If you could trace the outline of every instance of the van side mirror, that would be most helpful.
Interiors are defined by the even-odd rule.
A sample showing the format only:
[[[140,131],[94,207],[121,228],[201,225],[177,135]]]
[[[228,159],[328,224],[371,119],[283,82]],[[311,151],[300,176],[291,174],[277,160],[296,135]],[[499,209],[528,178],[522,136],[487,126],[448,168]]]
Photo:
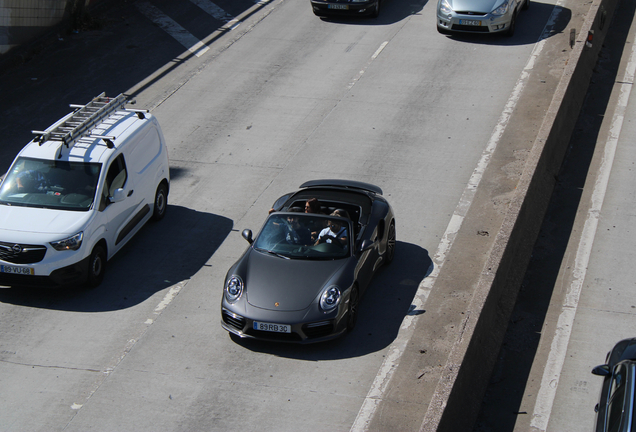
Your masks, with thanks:
[[[246,240],[251,244],[253,243],[252,235],[252,231],[249,229],[244,229],[242,232],[242,237]]]
[[[126,197],[126,196],[125,192],[123,188],[119,188],[114,191],[112,196],[110,197],[109,198],[110,203],[114,203],[123,201]]]

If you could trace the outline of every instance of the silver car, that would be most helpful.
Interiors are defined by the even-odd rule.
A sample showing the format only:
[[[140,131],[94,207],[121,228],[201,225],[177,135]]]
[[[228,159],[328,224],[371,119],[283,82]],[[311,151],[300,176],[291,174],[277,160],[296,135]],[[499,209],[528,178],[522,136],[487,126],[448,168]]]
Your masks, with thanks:
[[[438,0],[437,13],[437,28],[440,33],[445,34],[453,32],[490,33],[503,33],[509,36],[514,34],[517,16],[522,9],[528,9],[531,0]]]

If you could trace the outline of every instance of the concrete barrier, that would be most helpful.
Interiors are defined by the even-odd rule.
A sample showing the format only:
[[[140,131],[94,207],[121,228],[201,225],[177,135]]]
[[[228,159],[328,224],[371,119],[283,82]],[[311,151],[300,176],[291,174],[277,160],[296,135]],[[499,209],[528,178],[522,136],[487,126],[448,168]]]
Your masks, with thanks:
[[[582,107],[599,54],[618,0],[594,0],[578,36],[574,47],[533,146],[501,227],[496,236],[493,248],[480,277],[468,309],[478,319],[466,320],[462,335],[454,344],[420,428],[424,432],[471,431],[481,408],[481,402],[497,359],[511,314],[555,185],[555,179],[566,153],[570,138]],[[586,43],[589,34],[593,36],[591,43]]]

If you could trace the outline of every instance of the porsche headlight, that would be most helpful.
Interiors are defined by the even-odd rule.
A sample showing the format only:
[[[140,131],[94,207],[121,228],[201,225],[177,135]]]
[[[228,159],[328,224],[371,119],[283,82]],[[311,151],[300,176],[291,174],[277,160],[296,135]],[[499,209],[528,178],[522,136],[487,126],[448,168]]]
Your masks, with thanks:
[[[83,236],[83,232],[80,232],[72,236],[55,242],[50,242],[50,244],[54,249],[58,251],[71,250],[78,250],[82,244]]]
[[[320,306],[323,310],[327,312],[332,310],[337,307],[339,303],[341,298],[341,294],[340,289],[336,286],[331,286],[326,289],[323,292],[320,299]]]
[[[509,5],[507,1],[500,6],[491,12],[492,15],[500,16],[506,14],[506,13],[508,10]]]
[[[243,290],[243,280],[238,276],[234,275],[228,279],[225,286],[225,297],[228,302],[232,303],[239,299],[242,294]]]
[[[452,9],[449,3],[448,4],[448,0],[441,0],[440,4],[439,5],[439,11],[443,14],[448,14],[452,13]]]

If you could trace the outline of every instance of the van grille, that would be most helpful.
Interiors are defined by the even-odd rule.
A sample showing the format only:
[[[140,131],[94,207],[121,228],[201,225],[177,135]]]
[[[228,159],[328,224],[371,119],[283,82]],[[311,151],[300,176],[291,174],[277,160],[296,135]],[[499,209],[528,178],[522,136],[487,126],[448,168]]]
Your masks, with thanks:
[[[1,260],[15,264],[30,264],[39,262],[43,260],[46,253],[47,247],[40,245],[16,244],[17,243],[0,242],[0,260]]]

